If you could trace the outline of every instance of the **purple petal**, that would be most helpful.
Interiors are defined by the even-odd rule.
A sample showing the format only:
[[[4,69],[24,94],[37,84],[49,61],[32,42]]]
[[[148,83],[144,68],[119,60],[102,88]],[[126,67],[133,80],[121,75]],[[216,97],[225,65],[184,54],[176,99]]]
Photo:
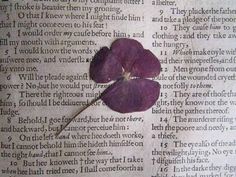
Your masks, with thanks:
[[[142,54],[141,52],[138,59],[136,59],[136,60],[132,67],[131,72],[131,76],[139,77],[144,78],[148,78],[158,76],[160,72],[161,68],[161,66],[159,61],[157,58],[151,51],[147,50],[143,50]]]
[[[112,80],[115,80],[121,77],[122,73],[122,67],[117,58],[117,56],[112,53],[107,47],[103,47],[97,52],[92,61],[90,65],[90,76],[95,82],[100,83],[106,83]]]
[[[109,87],[102,93],[101,98],[107,106],[111,108],[113,110],[122,113],[127,113],[139,111],[144,111],[148,109],[153,105],[154,105],[159,96],[160,91],[160,87],[159,83],[151,80],[145,79],[133,79],[128,81],[124,80],[120,80],[116,82]]]
[[[129,72],[131,69],[133,64],[138,57],[140,52],[141,52],[144,50],[142,45],[137,41],[132,39],[121,38],[116,40],[112,43],[111,48],[112,52],[117,55],[119,60],[123,67],[125,71]]]

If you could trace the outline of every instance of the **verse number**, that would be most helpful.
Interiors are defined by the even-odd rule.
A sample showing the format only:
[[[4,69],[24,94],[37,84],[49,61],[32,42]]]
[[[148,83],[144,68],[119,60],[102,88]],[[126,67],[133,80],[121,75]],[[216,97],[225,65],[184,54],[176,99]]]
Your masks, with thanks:
[[[10,125],[11,121],[11,117],[8,117],[7,120],[7,121]]]
[[[163,148],[167,148],[168,147],[168,143],[162,142],[161,142],[160,146]]]
[[[164,11],[162,10],[159,11],[160,15],[162,15]]]
[[[160,96],[164,98],[167,98],[167,93],[161,93]]]
[[[168,167],[162,167],[161,169],[160,167],[160,172],[168,172]]]
[[[11,95],[10,93],[5,94],[7,95],[7,99],[9,99]]]
[[[12,166],[17,166],[17,162],[15,162],[11,161],[10,164]]]
[[[9,32],[5,35],[10,38],[11,36],[10,32]]]
[[[11,142],[12,138],[10,135],[8,138],[8,142]]]
[[[166,116],[165,118],[161,117],[160,120],[160,122],[163,122],[168,123],[168,120]]]
[[[5,50],[5,55],[8,55],[9,54],[9,50],[7,50],[9,49]]]
[[[8,20],[10,19],[10,16],[8,12],[6,15],[7,18],[5,19]]]

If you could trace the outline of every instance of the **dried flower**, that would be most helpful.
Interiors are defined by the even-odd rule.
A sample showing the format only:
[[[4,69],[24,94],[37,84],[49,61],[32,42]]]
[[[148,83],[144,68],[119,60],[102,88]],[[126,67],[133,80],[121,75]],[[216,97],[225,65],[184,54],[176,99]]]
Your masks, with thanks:
[[[110,49],[106,47],[101,48],[94,57],[91,63],[90,68],[90,76],[95,82],[100,83],[107,83],[113,80],[117,80],[101,94],[101,98],[107,106],[116,111],[122,113],[127,113],[139,111],[144,111],[148,109],[155,103],[159,96],[160,90],[160,86],[158,82],[153,81],[145,78],[150,78],[159,75],[161,67],[159,61],[151,51],[144,49],[142,45],[138,41],[131,39],[121,38],[113,42]]]
[[[148,109],[155,103],[159,96],[160,91],[160,87],[159,83],[152,80],[146,79],[159,75],[161,68],[159,60],[155,56],[151,51],[144,49],[142,45],[138,41],[131,39],[121,38],[113,42],[110,49],[106,47],[101,48],[94,57],[91,63],[90,68],[90,76],[95,82],[100,83],[107,83],[114,80],[116,81],[108,87],[101,95],[90,102],[87,106],[83,108],[76,114],[56,133],[56,137],[69,125],[72,120],[91,105],[95,103],[97,100],[102,99],[106,105],[115,111],[122,113],[127,113],[139,111],[144,111]]]

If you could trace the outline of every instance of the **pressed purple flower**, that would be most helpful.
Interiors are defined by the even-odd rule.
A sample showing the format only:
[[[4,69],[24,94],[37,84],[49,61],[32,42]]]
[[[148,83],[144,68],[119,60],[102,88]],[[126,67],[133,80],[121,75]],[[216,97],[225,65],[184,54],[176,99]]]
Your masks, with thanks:
[[[108,107],[112,108],[111,109],[121,113],[127,113],[139,111],[144,111],[148,109],[155,103],[159,96],[160,91],[160,87],[159,83],[151,80],[147,79],[159,75],[161,67],[159,61],[156,57],[151,51],[144,49],[142,45],[138,41],[131,39],[121,38],[113,42],[110,49],[106,47],[101,48],[94,57],[91,63],[90,68],[90,76],[95,82],[100,83],[107,83],[113,80],[117,80],[103,92],[100,97]]]
[[[151,51],[144,49],[142,45],[138,41],[131,39],[122,38],[113,42],[110,49],[106,47],[101,48],[96,54],[93,59],[90,66],[90,76],[95,82],[100,83],[107,83],[115,79],[115,82],[108,87],[101,95],[93,100],[85,107],[80,110],[56,133],[56,138],[72,121],[76,117],[91,105],[95,103],[97,100],[102,99],[106,105],[115,111],[122,113],[127,113],[139,111],[144,111],[150,108],[155,103],[159,96],[160,91],[160,87],[159,83],[151,80],[147,79],[159,75],[161,67],[158,59],[153,55]]]

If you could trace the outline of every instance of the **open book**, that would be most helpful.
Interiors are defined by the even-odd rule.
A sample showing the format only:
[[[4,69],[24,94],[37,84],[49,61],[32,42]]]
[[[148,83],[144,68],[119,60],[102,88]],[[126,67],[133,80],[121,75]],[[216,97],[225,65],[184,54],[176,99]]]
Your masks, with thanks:
[[[206,1],[192,0],[68,0],[26,0],[22,1],[0,0],[0,96],[0,177],[11,177],[39,176],[48,177],[56,176],[67,177],[93,177],[97,176],[118,177],[236,177],[236,141],[235,137],[236,123],[236,90],[236,2],[232,0],[210,0]],[[110,110],[100,99],[78,116],[56,138],[55,133],[72,118],[77,112],[102,93],[109,84],[98,84],[89,78],[89,67],[94,55],[103,46],[109,46],[116,38],[131,38],[137,40],[147,49],[153,52],[161,62],[162,70],[159,76],[152,79],[160,83],[161,87],[161,93],[157,102],[147,111],[123,114]]]

